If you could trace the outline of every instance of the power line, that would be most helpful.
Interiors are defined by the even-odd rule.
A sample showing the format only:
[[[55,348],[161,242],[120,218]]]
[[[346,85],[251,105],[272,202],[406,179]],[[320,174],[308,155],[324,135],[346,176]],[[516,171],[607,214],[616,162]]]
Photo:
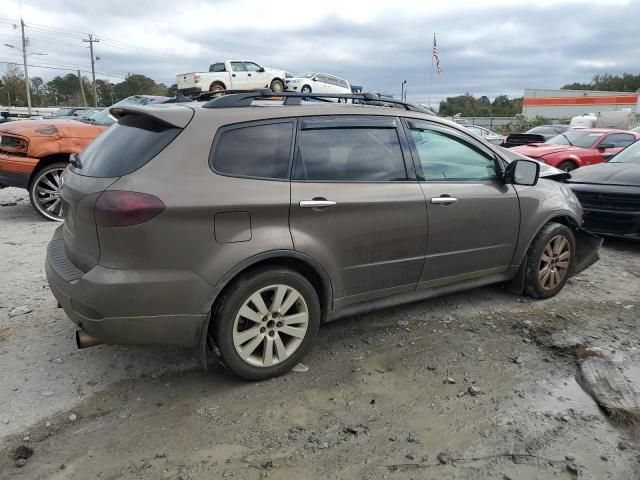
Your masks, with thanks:
[[[79,69],[71,68],[66,68],[49,66],[45,65],[27,64],[29,67],[49,69],[55,70],[70,71],[77,72]],[[100,75],[122,79],[126,79],[127,78],[115,75],[108,74],[103,72],[95,72]],[[0,64],[16,65],[20,63],[15,61],[0,60]],[[81,69],[82,72],[87,73],[91,73],[91,70],[85,70]]]

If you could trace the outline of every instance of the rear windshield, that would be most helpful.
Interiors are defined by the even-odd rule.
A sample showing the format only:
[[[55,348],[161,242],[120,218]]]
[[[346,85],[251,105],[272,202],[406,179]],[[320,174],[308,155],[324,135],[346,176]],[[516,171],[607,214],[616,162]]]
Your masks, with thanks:
[[[80,163],[80,168],[72,167],[73,171],[81,175],[93,177],[119,177],[131,173],[146,164],[172,142],[180,132],[179,128],[171,127],[142,115],[127,115],[100,135],[79,155]]]

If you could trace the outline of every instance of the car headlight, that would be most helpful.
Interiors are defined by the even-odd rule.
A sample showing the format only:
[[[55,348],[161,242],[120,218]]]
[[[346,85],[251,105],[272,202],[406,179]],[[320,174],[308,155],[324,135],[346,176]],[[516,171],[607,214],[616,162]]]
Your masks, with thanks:
[[[26,155],[28,150],[29,145],[28,140],[23,138],[5,134],[0,137],[0,150],[1,150],[7,153],[21,155]]]

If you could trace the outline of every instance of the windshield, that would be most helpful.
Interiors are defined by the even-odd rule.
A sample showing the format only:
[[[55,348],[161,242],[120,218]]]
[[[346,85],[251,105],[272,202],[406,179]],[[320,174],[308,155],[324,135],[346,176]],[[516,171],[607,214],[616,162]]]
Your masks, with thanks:
[[[609,163],[621,163],[640,164],[640,142],[637,141],[616,155],[611,159]]]
[[[114,124],[117,120],[109,113],[109,108],[124,105],[146,105],[151,103],[155,103],[160,99],[167,99],[164,97],[163,97],[130,96],[118,102],[113,105],[85,118],[79,119],[82,121],[93,124],[107,126]]]
[[[567,130],[560,127],[549,127],[542,126],[538,127],[535,127],[527,131],[526,133],[533,134],[557,134],[564,130]]]
[[[584,148],[591,147],[597,140],[603,136],[604,133],[576,131],[568,131],[550,139],[545,143],[559,145],[569,145]]]
[[[304,73],[297,76],[299,78],[310,78],[314,76],[316,74],[312,72],[310,73]]]
[[[66,116],[70,116],[73,112],[76,109],[74,108],[62,107],[64,108],[60,108],[53,113],[53,116],[57,117]]]

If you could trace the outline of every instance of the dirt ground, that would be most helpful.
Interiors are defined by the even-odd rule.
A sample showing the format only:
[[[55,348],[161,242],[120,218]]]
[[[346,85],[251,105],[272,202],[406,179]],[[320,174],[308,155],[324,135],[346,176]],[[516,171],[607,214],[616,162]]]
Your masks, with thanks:
[[[603,348],[633,386],[640,381],[638,314],[640,307],[640,243],[607,241],[597,264],[571,280],[557,297],[542,302],[509,294],[499,285],[342,320],[323,326],[311,354],[305,360],[309,370],[260,383],[241,382],[220,368],[204,373],[187,349],[101,346],[77,352],[73,342],[74,327],[57,307],[45,281],[43,264],[46,245],[56,225],[38,218],[22,189],[0,190],[0,215],[0,474],[0,478],[33,479],[200,479],[223,478],[256,479],[635,479],[640,478],[640,453],[637,424],[611,419],[578,384],[576,346]],[[28,307],[30,313],[8,316],[15,307]]]

